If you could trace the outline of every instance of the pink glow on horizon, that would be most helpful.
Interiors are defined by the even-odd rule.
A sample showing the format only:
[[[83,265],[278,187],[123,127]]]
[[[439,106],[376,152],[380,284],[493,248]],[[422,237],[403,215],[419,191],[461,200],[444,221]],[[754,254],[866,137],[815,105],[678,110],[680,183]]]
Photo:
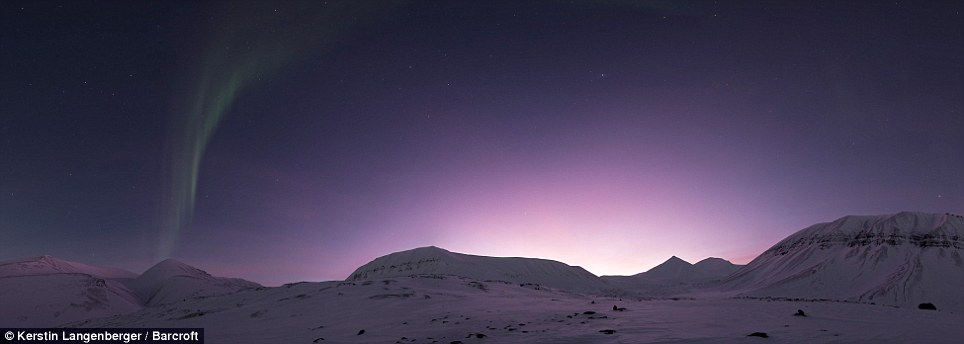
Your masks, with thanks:
[[[733,220],[742,216],[738,211],[727,218],[720,217],[730,211],[727,206],[704,201],[699,187],[684,173],[666,173],[671,166],[640,166],[623,162],[600,161],[598,165],[573,161],[545,167],[520,164],[520,171],[500,171],[479,166],[461,172],[474,178],[466,178],[461,175],[449,182],[440,181],[430,186],[417,185],[419,192],[404,193],[418,196],[411,199],[403,197],[394,206],[396,215],[385,218],[381,224],[385,228],[401,229],[385,231],[408,233],[407,237],[369,238],[371,258],[420,246],[435,245],[454,252],[492,256],[514,256],[549,259],[580,266],[597,275],[630,275],[645,271],[675,255],[693,263],[708,257],[720,257],[741,264],[762,251],[748,252],[754,248],[743,241],[747,233],[728,235],[729,226],[745,224],[746,220]],[[695,214],[688,209],[712,209]]]
[[[580,266],[597,275],[630,275],[646,271],[674,255],[692,263],[714,256],[742,265],[785,236],[814,222],[837,215],[811,214],[812,218],[787,216],[774,207],[774,195],[795,195],[781,179],[762,178],[759,170],[776,167],[763,158],[771,147],[742,147],[721,141],[708,127],[731,125],[724,123],[705,123],[700,127],[671,126],[657,122],[642,125],[603,116],[576,131],[560,128],[540,133],[540,139],[520,142],[492,133],[454,129],[413,148],[395,161],[366,172],[367,181],[347,188],[322,174],[286,175],[273,169],[252,171],[257,179],[283,175],[272,185],[283,192],[271,193],[263,200],[268,213],[281,217],[270,223],[288,235],[268,238],[258,245],[272,246],[279,255],[265,258],[280,264],[303,264],[290,272],[307,280],[336,280],[346,278],[356,268],[379,256],[432,244],[454,252],[492,256],[513,256],[549,259]],[[293,281],[257,279],[272,273],[251,271],[245,276],[267,284],[279,284]],[[545,139],[553,145],[532,145]],[[768,209],[764,212],[747,213],[753,209]]]

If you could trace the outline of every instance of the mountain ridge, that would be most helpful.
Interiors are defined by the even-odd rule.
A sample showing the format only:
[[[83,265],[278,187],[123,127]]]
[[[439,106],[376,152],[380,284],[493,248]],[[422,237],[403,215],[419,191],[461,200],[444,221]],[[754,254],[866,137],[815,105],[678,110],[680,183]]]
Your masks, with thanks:
[[[742,296],[826,299],[879,303],[904,307],[915,306],[919,303],[932,302],[942,307],[964,310],[964,299],[958,289],[964,282],[964,217],[948,213],[899,212],[895,214],[879,215],[844,216],[834,221],[816,224],[800,230],[775,244],[742,268],[721,282],[721,288],[740,292]]]
[[[55,274],[62,273],[78,273],[103,278],[135,278],[137,274],[129,271],[117,268],[96,266],[64,260],[48,255],[36,256],[0,261],[0,277],[11,275],[21,276],[30,275]]]
[[[465,277],[483,282],[493,281],[600,296],[667,297],[693,292],[742,297],[830,300],[912,307],[924,302],[934,303],[941,309],[964,310],[964,298],[958,289],[964,282],[964,216],[947,213],[900,212],[886,215],[852,215],[806,227],[782,239],[744,266],[735,265],[722,258],[709,257],[692,264],[676,256],[645,272],[630,276],[596,276],[583,268],[548,259],[516,257],[490,257],[452,252],[436,246],[428,246],[387,254],[359,267],[345,279],[350,282],[423,275]],[[172,258],[159,262],[139,275],[125,270],[88,265],[44,255],[0,262],[0,302],[8,312],[0,315],[0,322],[20,326],[50,326],[76,320],[130,313],[141,308],[172,304],[205,297],[222,296],[262,286],[242,279],[218,277]]]
[[[203,270],[197,268],[174,259],[169,258],[159,262],[134,279],[125,284],[134,292],[145,306],[154,306],[172,303],[189,298],[224,294],[246,289],[262,287],[260,284],[238,278],[216,277]]]
[[[740,265],[736,265],[722,258],[708,257],[694,264],[692,264],[674,255],[666,261],[647,271],[633,275],[632,277],[652,281],[659,281],[671,283],[685,283],[704,282],[723,278],[739,269]]]
[[[214,277],[200,269],[172,259],[160,262],[139,275],[125,270],[91,265],[64,260],[48,255],[0,261],[0,303],[5,311],[0,313],[0,323],[22,327],[53,326],[73,321],[131,313],[142,308],[171,303],[194,297],[220,295],[260,286],[255,283],[239,279]]]
[[[480,256],[453,252],[434,246],[427,246],[393,253],[379,257],[356,269],[346,280],[353,281],[380,278],[402,277],[416,275],[449,275],[472,278],[480,280],[491,280],[525,284],[527,283],[561,289],[576,291],[596,291],[606,289],[610,287],[607,283],[597,276],[578,266],[572,266],[553,260],[537,258]]]

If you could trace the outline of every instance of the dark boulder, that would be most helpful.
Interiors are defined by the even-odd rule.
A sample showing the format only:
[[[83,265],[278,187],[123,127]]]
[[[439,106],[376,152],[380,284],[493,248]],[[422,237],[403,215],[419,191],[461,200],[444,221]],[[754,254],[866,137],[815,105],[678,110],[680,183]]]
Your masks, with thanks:
[[[918,307],[919,309],[928,310],[937,310],[936,306],[934,304],[930,303],[920,303]]]
[[[805,317],[807,316],[803,310],[799,309],[798,309],[794,316],[800,316]]]
[[[752,333],[746,336],[760,337],[763,338],[768,338],[769,336],[764,332],[754,332]]]

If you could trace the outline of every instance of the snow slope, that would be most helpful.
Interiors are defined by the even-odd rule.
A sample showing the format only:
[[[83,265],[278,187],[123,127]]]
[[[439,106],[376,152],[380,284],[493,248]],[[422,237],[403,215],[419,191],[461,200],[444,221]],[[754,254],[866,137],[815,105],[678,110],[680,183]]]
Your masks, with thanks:
[[[582,292],[598,291],[611,288],[605,281],[580,267],[567,265],[556,261],[531,258],[477,256],[451,252],[437,247],[431,246],[393,253],[377,258],[355,270],[346,280],[353,281],[416,275],[447,275],[467,277],[483,281],[489,280],[510,282],[520,284],[528,283],[546,287]]]
[[[241,279],[215,277],[206,272],[173,259],[167,259],[155,265],[136,278],[127,283],[145,306],[153,306],[176,302],[195,297],[205,297],[236,292],[240,290],[261,287],[259,284]]]
[[[10,276],[45,275],[61,273],[80,273],[103,278],[121,279],[126,278],[135,278],[137,274],[125,270],[114,268],[93,266],[80,263],[61,260],[48,255],[43,256],[24,258],[0,262],[0,278]]]
[[[21,327],[48,326],[85,319],[133,312],[140,308],[138,300],[121,281],[137,275],[120,269],[99,267],[61,260],[48,256],[40,256],[29,258],[0,262],[0,310],[0,324],[7,327]]]
[[[932,302],[940,309],[964,310],[964,238],[964,218],[958,215],[903,212],[897,214],[877,216],[847,216],[832,222],[813,225],[786,238],[763,253],[723,282],[722,289],[739,291],[748,296],[844,300],[892,305],[906,307],[914,307],[923,302]]]
[[[205,343],[464,343],[552,343],[557,344],[642,343],[957,343],[964,335],[964,314],[862,304],[827,302],[768,302],[760,300],[711,298],[673,301],[669,300],[637,301],[588,296],[547,289],[533,289],[512,283],[486,282],[461,277],[420,275],[422,276],[346,282],[300,283],[281,287],[247,290],[228,295],[194,299],[163,306],[146,308],[135,313],[71,324],[80,327],[205,327]],[[770,338],[747,337],[754,332],[766,332]],[[806,311],[807,317],[793,316],[798,308]],[[612,306],[625,307],[622,311],[613,310]]]
[[[853,216],[809,227],[785,239],[718,283],[679,283],[663,292],[687,293],[674,298],[632,298],[608,293],[614,285],[577,267],[542,259],[481,257],[450,252],[436,247],[426,247],[382,256],[359,268],[345,281],[291,284],[275,288],[256,288],[252,282],[219,278],[175,260],[163,261],[136,278],[112,279],[96,277],[113,271],[41,257],[0,264],[0,326],[54,326],[71,320],[70,327],[204,327],[209,343],[566,343],[744,343],[764,340],[746,335],[766,331],[770,343],[957,343],[964,335],[962,304],[961,233],[964,217],[946,214],[903,213],[884,216]],[[677,281],[697,274],[721,275],[733,267],[727,262],[711,258],[692,265],[677,258],[638,276],[608,276],[639,287],[659,278]],[[126,296],[142,295],[151,305],[143,308],[134,301],[130,310],[123,309]],[[917,302],[934,302],[938,311],[916,309]],[[798,309],[806,311],[807,317],[793,316]],[[639,277],[651,272],[652,279]]]
[[[226,294],[261,286],[255,283],[238,279],[214,277],[201,270],[173,260],[167,260],[157,264],[140,276],[124,270],[90,265],[62,260],[47,255],[0,262],[0,325],[8,327],[35,327],[54,326],[75,321],[129,313],[139,310],[145,306],[152,306],[186,300],[192,298]]]

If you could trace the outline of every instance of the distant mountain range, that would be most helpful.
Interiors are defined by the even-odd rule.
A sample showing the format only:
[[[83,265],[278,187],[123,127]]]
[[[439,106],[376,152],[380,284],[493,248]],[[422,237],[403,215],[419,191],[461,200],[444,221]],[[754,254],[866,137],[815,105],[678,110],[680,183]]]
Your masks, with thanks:
[[[721,258],[708,258],[692,264],[674,256],[648,271],[631,276],[596,276],[582,268],[547,259],[479,256],[452,252],[433,246],[398,252],[379,257],[355,270],[344,283],[369,285],[375,281],[385,281],[412,276],[445,278],[453,276],[485,283],[497,282],[531,288],[601,296],[663,296],[699,292],[708,292],[729,297],[770,298],[842,301],[912,307],[925,302],[934,303],[943,309],[964,310],[964,218],[958,215],[903,212],[898,214],[875,216],[849,216],[805,228],[779,242],[745,266],[735,265]],[[42,256],[0,262],[0,324],[12,327],[49,326],[134,312],[143,309],[229,294],[262,286],[249,281],[212,276],[204,271],[172,259],[161,262],[139,275],[125,270],[99,267]]]
[[[595,276],[580,268],[549,260],[526,258],[494,258],[453,253],[436,247],[421,248],[392,254],[378,258],[356,270],[347,280],[358,280],[428,274],[454,275],[483,280],[499,280],[517,283],[532,283],[559,289],[586,292],[600,292],[617,290],[643,292],[635,295],[664,295],[695,290],[721,292],[740,297],[784,298],[872,303],[909,307],[926,302],[938,303],[948,308],[964,310],[964,294],[960,289],[964,284],[964,217],[953,214],[902,212],[897,214],[873,216],[846,216],[832,222],[813,225],[787,237],[743,267],[719,258],[707,258],[693,265],[675,256],[648,271],[631,276]]]
[[[608,290],[610,295],[629,297],[655,297],[668,296],[685,292],[698,288],[705,284],[720,280],[741,267],[721,258],[707,258],[695,264],[692,264],[674,256],[659,265],[645,272],[630,276],[601,276],[613,287]]]
[[[629,292],[642,292],[646,295],[657,286],[673,286],[678,291],[677,285],[701,283],[718,280],[737,270],[740,266],[720,258],[707,258],[693,265],[675,256],[650,270],[633,276],[595,276],[581,267],[567,265],[557,261],[535,258],[478,256],[452,252],[432,246],[398,252],[380,257],[358,268],[345,280],[350,281],[371,280],[422,275],[447,275],[465,277],[483,281],[498,281],[580,292],[625,295]]]
[[[722,278],[738,270],[742,266],[733,264],[725,259],[710,257],[693,264],[685,261],[675,256],[665,262],[645,272],[633,276],[633,277],[652,281],[681,282],[704,282]]]

